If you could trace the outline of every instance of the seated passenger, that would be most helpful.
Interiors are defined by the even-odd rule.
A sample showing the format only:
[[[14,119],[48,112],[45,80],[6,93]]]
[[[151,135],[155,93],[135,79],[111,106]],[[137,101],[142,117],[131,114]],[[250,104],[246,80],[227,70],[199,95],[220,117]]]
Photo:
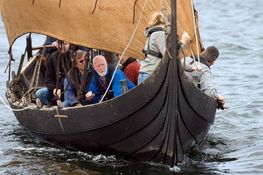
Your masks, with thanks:
[[[76,106],[80,106],[89,104],[89,102],[86,98],[85,96],[88,92],[89,85],[92,78],[92,68],[89,67],[89,62],[87,53],[81,50],[78,50],[73,60],[73,65],[72,67],[67,74],[67,75],[64,81],[64,99],[63,106],[65,107]]]
[[[121,66],[121,70],[124,72],[128,79],[132,81],[136,86],[138,82],[138,78],[140,66],[139,62],[135,59],[130,57],[126,57],[124,56],[121,58],[120,57],[119,55],[119,59],[120,59],[122,60],[120,62]]]
[[[106,91],[111,80],[112,76],[114,72],[114,68],[110,66],[108,66],[107,62],[104,56],[100,55],[98,55],[93,58],[93,67],[95,71],[94,75],[90,84],[89,91],[93,92],[91,93],[86,96],[88,100],[93,102],[91,103],[94,103],[99,102]],[[120,81],[122,80],[126,80],[127,82],[127,88],[130,89],[134,88],[135,86],[125,75],[121,70],[117,69],[115,74],[111,85],[108,91],[103,100],[107,100],[121,95],[122,93],[122,86]]]
[[[197,70],[191,73],[191,74],[196,81],[198,82],[198,86],[203,92],[212,97],[217,101],[218,105],[219,108],[224,109],[224,97],[217,94],[217,93],[216,89],[213,88],[211,80],[211,68],[210,68],[216,61],[219,55],[219,53],[218,49],[214,46],[210,46],[201,53],[200,58],[200,65],[201,69],[197,69]]]
[[[63,95],[62,90],[64,89],[63,86],[63,82],[66,74],[69,70],[71,67],[72,61],[72,57],[73,53],[72,52],[69,48],[70,48],[70,44],[66,42],[59,42],[59,49],[52,53],[48,58],[47,64],[47,68],[45,74],[45,85],[47,86],[36,91],[36,98],[37,96],[36,103],[39,108],[43,105],[57,105],[58,100],[63,100]]]

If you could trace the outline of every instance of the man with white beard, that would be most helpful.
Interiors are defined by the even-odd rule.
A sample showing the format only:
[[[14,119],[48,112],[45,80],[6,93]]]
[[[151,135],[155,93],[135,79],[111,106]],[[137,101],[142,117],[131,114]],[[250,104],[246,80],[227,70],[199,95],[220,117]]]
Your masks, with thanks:
[[[99,102],[104,95],[105,93],[105,98],[104,96],[103,101],[116,97],[121,95],[123,87],[122,88],[121,80],[126,80],[127,82],[127,88],[128,90],[134,88],[135,86],[126,76],[121,70],[117,69],[115,73],[115,75],[114,72],[114,67],[108,65],[106,60],[104,56],[102,55],[98,55],[93,58],[93,67],[95,71],[95,73],[91,81],[89,88],[89,92],[90,93],[86,94],[86,99],[87,99],[93,102],[91,103],[95,103]],[[113,79],[109,89],[106,93],[106,91],[113,75],[114,73],[114,75]]]

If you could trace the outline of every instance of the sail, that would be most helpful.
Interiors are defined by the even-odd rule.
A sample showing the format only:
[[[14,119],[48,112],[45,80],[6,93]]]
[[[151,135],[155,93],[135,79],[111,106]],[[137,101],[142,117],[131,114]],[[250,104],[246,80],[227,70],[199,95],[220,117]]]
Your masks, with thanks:
[[[36,33],[48,35],[71,43],[118,53],[122,53],[127,48],[126,55],[136,58],[143,58],[142,51],[146,38],[143,34],[148,22],[149,18],[154,11],[160,11],[163,7],[170,11],[171,0],[81,0],[20,0],[2,0],[1,10],[10,47],[18,37],[27,33]],[[180,36],[184,30],[188,32],[191,38],[191,47],[187,46],[184,53],[189,56],[191,49],[195,55],[200,51],[201,43],[198,28],[194,27],[195,22],[194,20],[192,0],[177,0],[177,26],[178,36]],[[198,38],[198,44],[196,47],[196,38]],[[198,37],[195,36],[196,30]]]

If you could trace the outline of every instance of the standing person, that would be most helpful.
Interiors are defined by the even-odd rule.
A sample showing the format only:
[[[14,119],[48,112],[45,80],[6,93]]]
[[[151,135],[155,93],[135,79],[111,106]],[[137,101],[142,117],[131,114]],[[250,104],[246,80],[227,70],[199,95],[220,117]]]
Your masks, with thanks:
[[[136,86],[138,82],[138,80],[140,66],[139,62],[134,58],[122,56],[124,57],[120,58],[120,57],[119,55],[119,59],[121,59],[120,63],[121,63],[121,69],[125,74],[129,80],[131,80]]]
[[[67,74],[66,78],[64,80],[64,99],[63,106],[65,107],[76,106],[80,106],[89,104],[89,102],[86,98],[85,96],[88,92],[89,85],[92,77],[92,69],[89,65],[88,55],[86,51],[78,50],[75,55],[73,59],[73,65]]]
[[[157,12],[153,14],[151,19],[146,29],[144,34],[147,38],[144,49],[143,51],[145,55],[145,59],[141,61],[141,64],[139,72],[138,83],[139,84],[146,79],[153,73],[157,66],[160,62],[166,51],[166,34],[164,30],[166,24],[162,13],[161,12]],[[183,32],[181,42],[183,48],[184,46],[190,38],[187,32]]]
[[[200,65],[201,69],[198,69],[190,74],[193,76],[194,80],[198,82],[198,86],[202,92],[203,91],[206,94],[212,97],[217,101],[218,105],[219,108],[224,109],[224,105],[225,101],[224,102],[224,97],[220,95],[218,95],[216,89],[214,89],[211,80],[211,68],[210,68],[216,61],[219,55],[219,53],[218,49],[214,46],[211,46],[207,48],[200,54]]]
[[[99,102],[106,91],[108,87],[114,72],[114,68],[110,66],[108,66],[107,62],[104,56],[100,55],[98,55],[93,58],[93,67],[95,71],[95,73],[90,84],[89,91],[91,91],[90,93],[86,95],[86,98],[93,103]],[[135,86],[125,75],[121,70],[117,69],[113,78],[112,84],[111,84],[109,89],[104,99],[102,100],[107,100],[121,95],[122,93],[122,86],[120,81],[122,80],[126,80],[127,82],[127,88],[130,89],[134,88]]]
[[[57,100],[63,100],[63,92],[62,94],[63,86],[63,82],[66,74],[69,70],[71,68],[72,60],[72,54],[73,54],[69,48],[70,48],[70,43],[59,41],[58,42],[58,50],[52,53],[48,58],[47,64],[47,68],[45,74],[45,83],[46,87],[44,88],[39,89],[36,93],[36,98],[37,96],[36,103],[39,108],[43,105],[57,105]]]

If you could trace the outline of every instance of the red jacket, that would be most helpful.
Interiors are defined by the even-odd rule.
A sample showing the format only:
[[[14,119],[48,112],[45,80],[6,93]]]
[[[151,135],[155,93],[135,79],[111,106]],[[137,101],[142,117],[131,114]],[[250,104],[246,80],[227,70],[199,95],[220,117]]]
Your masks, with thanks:
[[[123,70],[126,75],[130,81],[131,80],[136,86],[137,84],[138,78],[140,66],[140,65],[136,60],[131,62],[123,69],[125,70]]]

